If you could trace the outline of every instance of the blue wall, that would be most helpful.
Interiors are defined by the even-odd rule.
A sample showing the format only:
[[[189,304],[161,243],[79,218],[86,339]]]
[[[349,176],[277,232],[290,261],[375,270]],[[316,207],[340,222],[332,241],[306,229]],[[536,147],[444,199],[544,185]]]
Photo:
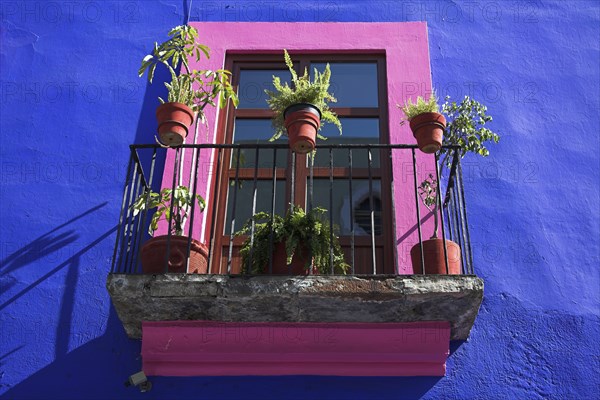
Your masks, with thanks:
[[[595,2],[575,1],[488,2],[300,1],[284,6],[277,2],[193,1],[189,18],[194,21],[428,21],[433,82],[440,94],[470,95],[487,104],[502,139],[488,159],[465,158],[468,208],[477,274],[485,280],[485,299],[468,343],[454,344],[445,378],[330,378],[326,377],[234,378],[153,378],[154,390],[144,395],[122,385],[127,376],[140,369],[140,342],[127,339],[104,287],[111,260],[129,144],[153,141],[155,97],[162,89],[149,86],[135,75],[141,58],[168,29],[184,22],[191,0],[164,1],[0,2],[1,146],[0,395],[6,398],[277,398],[471,398],[492,399],[534,398],[600,398],[599,357],[599,230],[599,68],[600,8]]]

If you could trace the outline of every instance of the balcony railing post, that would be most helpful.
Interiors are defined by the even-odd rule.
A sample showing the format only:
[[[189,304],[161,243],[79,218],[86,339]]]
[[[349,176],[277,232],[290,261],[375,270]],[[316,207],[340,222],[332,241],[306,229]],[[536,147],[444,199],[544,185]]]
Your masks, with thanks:
[[[291,191],[289,209],[290,213],[293,209],[293,205],[294,205],[296,200],[295,197],[295,190],[296,168],[296,153],[292,151],[291,158],[291,171],[290,175],[291,187]]]
[[[330,262],[330,273],[334,275],[334,266],[333,243],[333,186],[334,182],[333,177],[333,150],[331,147],[329,150],[329,207],[328,211],[329,215],[330,242],[329,250]]]
[[[140,245],[145,229],[146,231],[146,221],[148,213],[147,209],[149,198],[150,191],[152,187],[156,160],[157,150],[158,149],[154,148],[152,154],[150,172],[149,179],[146,185],[145,191],[147,192],[148,196],[146,199],[146,206],[143,211],[141,217],[141,227],[144,228],[139,230],[139,239]],[[139,260],[138,262],[137,257],[141,251],[136,251],[136,258],[134,261],[134,272],[139,272]]]
[[[458,171],[457,176],[459,180],[459,198],[460,203],[458,206],[460,211],[462,215],[461,219],[463,227],[463,236],[465,241],[466,253],[467,269],[470,274],[474,274],[473,265],[471,243],[467,217],[466,204],[464,196],[464,185],[461,162],[460,161],[460,157],[458,157],[457,163]]]
[[[377,275],[376,249],[375,244],[375,232],[374,209],[373,193],[372,170],[372,154],[371,147],[367,144],[368,160],[368,173],[369,193],[370,215],[371,237],[372,267],[372,271],[373,275]]]
[[[461,249],[461,270],[463,274],[468,274],[466,262],[463,254],[465,250],[463,241],[461,240],[462,234],[462,229],[460,221],[459,210],[458,203],[459,205],[458,194],[458,184],[453,188],[452,193],[451,201],[449,203],[450,211],[454,218],[453,225],[454,223],[454,234],[452,240],[458,242]]]
[[[390,189],[391,205],[391,214],[393,215],[392,222],[392,244],[394,268],[394,274],[397,275],[399,274],[399,264],[397,244],[398,243],[396,233],[397,235],[396,214],[394,183],[394,176],[390,172],[390,183],[391,191]],[[393,160],[393,149],[389,147],[388,152],[388,156],[390,160],[390,164]],[[381,216],[381,220],[384,220],[382,211]]]
[[[212,236],[210,239],[210,244],[208,252],[209,267],[212,267],[213,262],[217,262],[219,267],[219,274],[223,273],[222,272],[222,260],[213,260],[214,256],[215,248],[215,237],[218,235],[224,234],[225,230],[224,228],[222,232],[216,232],[215,223],[217,208],[216,206],[213,206],[211,216],[211,227],[210,232],[212,232]],[[223,152],[221,147],[214,146],[217,150],[216,163],[216,168],[222,173],[229,168],[222,165]],[[217,193],[219,186],[219,179],[213,176],[214,181],[213,192],[210,198],[217,199]],[[208,273],[212,272],[209,268]]]
[[[439,214],[440,223],[442,232],[442,241],[444,253],[444,257],[446,269],[446,274],[449,274],[449,265],[447,245],[446,241],[445,226],[444,215],[442,203],[441,193],[441,189],[439,159],[439,152],[435,154],[435,165],[437,186],[436,195],[437,211]],[[437,218],[439,216],[434,216]]]
[[[355,273],[355,232],[354,219],[355,219],[353,203],[353,159],[352,148],[349,148],[348,151],[349,173],[349,189],[350,219],[351,241],[351,271],[354,276]]]
[[[132,252],[131,250],[132,258],[130,268],[131,272],[134,273],[138,270],[138,256],[140,247],[141,239],[141,234],[139,234],[143,231],[144,223],[144,215],[137,214],[135,224],[136,226],[132,233],[133,238],[132,245]],[[148,190],[149,185],[145,178],[143,171],[143,167],[140,160],[139,156],[136,149],[136,159],[138,163],[139,173],[137,189],[134,197],[134,201],[146,191]]]
[[[127,250],[126,252],[125,263],[124,267],[127,273],[131,273],[132,268],[131,265],[130,256],[133,257],[132,241],[131,239],[134,235],[133,228],[135,218],[131,209],[131,206],[135,200],[136,196],[139,191],[140,178],[139,177],[139,165],[137,161],[134,164],[132,180],[129,190],[129,197],[126,205],[127,211],[125,240],[123,244],[125,244]]]
[[[235,230],[236,219],[237,201],[237,196],[239,184],[239,175],[241,152],[241,148],[236,149],[235,173],[232,204],[232,214],[231,219],[229,245],[227,263],[227,274],[231,274],[231,264],[233,253],[233,245]],[[230,169],[227,165],[224,169]]]
[[[165,260],[165,273],[169,273],[169,264],[171,248],[172,233],[172,229],[174,204],[175,203],[174,199],[178,176],[178,172],[180,160],[180,153],[181,147],[175,148],[175,158],[173,176],[171,191],[171,201],[169,214],[169,218],[167,218],[168,229],[167,238],[167,244]]]
[[[124,220],[126,211],[127,193],[129,189],[130,178],[132,171],[133,156],[131,153],[130,156],[126,172],[126,176],[125,183],[123,189],[123,193],[121,209],[117,231],[115,243],[115,247],[113,251],[113,256],[111,268],[111,273],[122,272],[120,267],[123,256],[122,252],[118,252],[119,243],[121,238],[122,233],[122,229],[124,229]],[[133,152],[133,148],[131,148],[131,152]]]
[[[307,211],[312,210],[314,206],[313,203],[314,197],[313,199],[314,191],[314,158],[310,158],[309,174],[308,195],[308,204]]]
[[[276,175],[277,157],[277,150],[275,147],[273,150],[273,160],[272,173],[273,179],[272,183],[271,204],[271,226],[273,227],[275,215],[276,201],[276,189],[277,179]],[[273,248],[274,234],[273,229],[271,229],[269,241],[269,254],[273,254]],[[273,257],[269,257],[269,266],[268,268],[269,274],[273,274]]]
[[[190,212],[188,233],[187,242],[186,263],[185,261],[186,268],[186,272],[190,270],[189,266],[190,262],[191,254],[191,246],[193,229],[195,213],[197,189],[198,172],[199,170],[198,166],[200,154],[200,150],[194,147],[192,158],[193,156],[192,171],[189,173],[193,174],[193,179],[191,183],[192,189],[191,203]],[[208,272],[208,265],[207,270]]]
[[[421,260],[422,274],[425,275],[425,261],[423,245],[421,226],[421,221],[419,201],[418,187],[417,176],[417,168],[415,148],[411,148],[412,155],[413,173],[414,185],[415,201],[417,220],[418,242],[420,249],[421,256]],[[413,270],[413,274],[417,272]]]
[[[252,211],[251,215],[254,216],[256,213],[257,188],[258,182],[258,176],[259,154],[259,148],[257,145],[255,152],[255,157],[254,176],[253,183],[252,206]],[[255,235],[255,222],[256,221],[252,220],[251,225],[251,247],[249,257],[249,265],[252,265],[253,255],[254,233]]]

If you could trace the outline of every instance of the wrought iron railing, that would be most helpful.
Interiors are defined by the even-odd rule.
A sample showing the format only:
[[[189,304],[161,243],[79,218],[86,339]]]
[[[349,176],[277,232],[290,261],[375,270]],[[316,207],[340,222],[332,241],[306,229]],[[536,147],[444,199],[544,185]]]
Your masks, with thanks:
[[[276,188],[281,179],[278,168],[286,169],[286,181],[291,181],[288,198],[295,199],[297,156],[293,153],[287,154],[284,166],[278,153],[287,149],[287,144],[209,144],[187,145],[166,151],[174,152],[164,171],[169,179],[162,179],[162,164],[157,161],[164,156],[164,151],[159,145],[130,145],[131,153],[124,189],[111,273],[135,274],[143,272],[139,255],[142,246],[149,238],[148,229],[153,211],[143,210],[135,214],[132,206],[136,199],[152,190],[158,192],[162,183],[168,180],[173,191],[179,184],[183,174],[187,177],[182,182],[189,187],[192,195],[208,193],[207,213],[202,214],[203,223],[198,222],[200,213],[195,202],[190,205],[185,233],[188,239],[185,261],[189,272],[192,238],[203,238],[208,248],[208,273],[234,273],[234,234],[245,221],[239,221],[239,197],[241,189],[250,194],[252,215],[257,211],[258,182],[271,182],[270,204],[266,211],[275,214],[282,197]],[[399,267],[399,241],[396,228],[396,210],[414,207],[411,225],[406,230],[417,234],[419,244],[425,239],[424,221],[433,214],[424,207],[418,191],[419,181],[425,176],[417,161],[418,150],[415,145],[395,144],[320,144],[317,148],[321,164],[307,163],[305,204],[308,210],[315,206],[315,171],[319,171],[322,183],[329,186],[324,192],[328,195],[328,221],[332,232],[339,231],[339,222],[334,219],[334,191],[340,187],[333,182],[345,180],[349,207],[347,211],[349,224],[345,228],[344,236],[346,240],[345,252],[350,274],[365,274],[365,268],[359,269],[355,257],[358,239],[369,243],[371,265],[367,273],[376,274],[392,270],[395,274],[404,273]],[[451,166],[442,174],[430,159],[427,164],[444,191],[437,198],[440,215],[441,237],[458,243],[460,250],[460,270],[462,274],[474,274],[460,160],[457,147],[443,147],[451,160]],[[381,227],[385,223],[393,224],[391,243],[385,243],[393,252],[393,266],[383,270],[377,251],[376,237],[380,241]],[[385,184],[389,184],[390,209],[383,209],[379,197],[374,195]],[[166,229],[167,243],[163,273],[170,273],[170,248],[173,234],[170,229]],[[366,191],[361,207],[354,207],[353,198],[355,186],[360,183]],[[421,246],[421,265],[413,268],[413,274],[425,273],[424,254]],[[414,196],[393,199],[399,188],[412,191]],[[227,211],[219,213],[219,197],[227,196]],[[445,272],[449,272],[448,249],[444,240]],[[226,187],[217,177],[218,173],[227,175]],[[265,164],[260,161],[261,153],[270,153]],[[251,163],[244,162],[244,157],[252,154],[254,159]],[[363,175],[359,179],[355,173],[358,163]],[[387,174],[389,181],[380,179],[383,169]],[[393,171],[402,171],[403,179],[394,176]],[[221,231],[215,230],[219,222],[226,228]],[[217,194],[225,186],[228,193]],[[407,169],[410,174],[409,179],[405,179]],[[435,165],[440,165],[435,154]],[[173,217],[173,205],[169,215]],[[220,253],[218,260],[214,253]],[[220,243],[215,238],[220,235]],[[412,236],[408,234],[402,240]]]

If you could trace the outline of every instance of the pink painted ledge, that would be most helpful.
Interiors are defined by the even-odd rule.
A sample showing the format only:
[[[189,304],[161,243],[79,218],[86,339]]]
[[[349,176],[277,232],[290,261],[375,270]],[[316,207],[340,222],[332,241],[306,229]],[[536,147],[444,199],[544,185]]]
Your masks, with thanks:
[[[259,322],[164,321],[160,322],[142,322],[142,348],[143,370],[147,375],[168,376],[318,375],[337,376],[445,376],[445,361],[449,354],[450,326],[448,322],[374,323],[305,323]]]

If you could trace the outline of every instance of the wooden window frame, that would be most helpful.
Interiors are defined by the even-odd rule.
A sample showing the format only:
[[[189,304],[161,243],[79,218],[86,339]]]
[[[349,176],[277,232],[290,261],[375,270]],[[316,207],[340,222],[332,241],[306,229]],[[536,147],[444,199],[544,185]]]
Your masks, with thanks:
[[[289,52],[299,73],[308,67],[311,62],[375,62],[377,66],[378,107],[335,107],[334,103],[332,109],[342,118],[377,118],[379,122],[379,144],[389,144],[389,133],[387,107],[387,80],[384,53],[355,53],[351,54],[334,52],[316,54],[308,52]],[[221,155],[221,163],[212,169],[218,173],[215,197],[215,222],[207,225],[212,228],[210,234],[213,239],[212,264],[211,273],[228,273],[226,260],[229,253],[225,249],[229,246],[230,235],[224,233],[226,220],[229,180],[235,178],[235,168],[230,168],[232,150],[224,149]],[[393,233],[394,225],[386,222],[390,219],[384,217],[384,213],[391,213],[391,160],[381,151],[379,168],[371,168],[371,176],[373,180],[380,180],[382,199],[382,234],[376,237],[376,247],[382,249],[377,262],[377,274],[391,274],[395,272]],[[240,70],[287,69],[283,63],[281,53],[275,54],[228,54],[225,60],[225,68],[233,72],[233,88],[239,89]],[[310,172],[304,155],[296,155],[295,199],[290,198],[290,183],[291,168],[277,168],[276,171],[277,181],[286,180],[286,193],[285,204],[291,203],[305,207],[307,181]],[[230,105],[226,113],[220,113],[217,143],[232,143],[233,129],[236,118],[251,119],[270,119],[273,115],[270,109],[235,109]],[[352,168],[352,180],[369,179],[369,168]],[[360,236],[356,235],[353,240],[356,247],[371,248],[371,236]],[[313,167],[313,179],[329,178],[329,167]],[[333,167],[333,178],[347,179],[349,175],[349,167]],[[254,167],[239,170],[238,179],[254,178]],[[272,168],[258,168],[258,179],[272,179]],[[372,273],[372,264],[367,267],[357,265],[355,273]],[[341,246],[350,247],[350,236],[340,236]],[[233,247],[241,246],[244,237],[234,237]],[[239,267],[233,259],[231,273],[239,273]],[[288,151],[288,167],[290,167],[291,151]],[[236,231],[244,221],[236,222]],[[211,216],[213,210],[208,210]]]

